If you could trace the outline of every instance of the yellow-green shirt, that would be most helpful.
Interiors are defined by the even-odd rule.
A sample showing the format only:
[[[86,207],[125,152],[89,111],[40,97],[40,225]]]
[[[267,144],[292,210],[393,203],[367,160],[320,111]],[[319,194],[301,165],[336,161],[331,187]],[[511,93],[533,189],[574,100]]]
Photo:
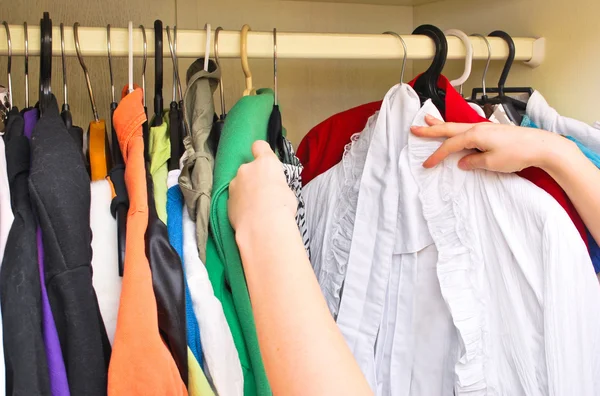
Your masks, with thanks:
[[[213,396],[215,395],[203,371],[190,348],[188,346],[188,391],[190,396]]]
[[[171,152],[168,118],[168,111],[164,111],[163,122],[160,126],[154,126],[150,128],[149,144],[150,166],[150,171],[154,186],[153,190],[156,209],[159,218],[166,224],[167,220],[167,213],[166,208],[167,192],[168,161],[170,158],[170,150]]]

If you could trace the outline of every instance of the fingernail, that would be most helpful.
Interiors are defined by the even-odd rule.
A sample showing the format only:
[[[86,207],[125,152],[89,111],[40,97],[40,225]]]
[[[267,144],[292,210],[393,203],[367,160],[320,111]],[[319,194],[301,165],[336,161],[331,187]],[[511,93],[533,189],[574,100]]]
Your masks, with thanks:
[[[419,127],[417,126],[411,126],[410,128],[411,132],[414,132],[419,130]]]
[[[458,167],[463,170],[469,170],[471,169],[471,165],[470,165],[469,161],[460,159],[458,163]]]

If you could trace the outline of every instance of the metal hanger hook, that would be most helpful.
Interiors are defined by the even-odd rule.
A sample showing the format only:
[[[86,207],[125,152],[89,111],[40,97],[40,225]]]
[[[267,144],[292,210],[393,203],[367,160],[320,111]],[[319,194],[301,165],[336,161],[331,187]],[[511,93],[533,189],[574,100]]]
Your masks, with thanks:
[[[106,30],[107,36],[106,35],[107,43],[107,51],[109,67],[109,72],[111,88],[111,101],[115,103],[115,91],[113,75],[112,61],[111,52],[111,25],[107,24]]]
[[[179,77],[178,68],[178,61],[173,42],[171,38],[171,34],[169,26],[167,26],[166,29],[168,43],[171,55],[174,70],[175,78],[174,84],[177,84],[177,89],[178,87],[180,97],[183,98],[182,90]],[[174,36],[176,36],[176,27],[174,27]]]
[[[24,62],[25,84],[25,108],[29,108],[29,65],[28,60],[29,62],[28,39],[28,33],[27,22],[23,22],[24,32]]]
[[[488,40],[484,35],[479,34],[475,33],[477,34],[471,34],[471,36],[478,37],[482,39],[483,39],[487,46],[488,50],[488,55],[486,65],[483,74],[482,78],[482,82],[483,96],[485,97],[487,96],[486,89],[486,78],[487,74],[490,64],[491,60],[492,50],[491,46]]]
[[[64,103],[67,107],[68,110],[68,98],[67,81],[66,62],[65,49],[64,28],[64,24],[60,22],[61,52],[62,63],[63,83],[63,87]]]
[[[274,77],[274,105],[278,105],[278,91],[277,70],[277,59],[278,61],[277,52],[277,30],[275,27],[273,30],[273,55]]]
[[[220,64],[218,44],[219,38],[219,32],[224,29],[220,26],[215,29],[214,34],[214,49],[215,61],[216,65],[220,68]],[[220,96],[221,108],[221,115],[224,116],[226,108],[225,104],[224,91],[222,72],[221,70],[221,75],[219,83]]]
[[[403,61],[401,70],[400,83],[403,84],[405,69],[407,58],[407,46],[404,40],[398,33],[391,31],[387,31],[383,34],[388,34],[397,37],[400,41],[403,47]]]
[[[94,119],[97,123],[99,121],[99,117],[96,104],[94,97],[90,79],[88,70],[82,57],[81,52],[78,33],[79,24],[77,21],[73,26],[73,30],[75,46],[77,56],[80,64],[84,72],[90,101],[91,103]]]
[[[145,28],[143,25],[139,25],[140,30],[141,29],[143,40],[143,57],[142,74],[142,78],[143,100],[143,106],[146,107],[146,78],[145,76],[147,60],[147,41]]]
[[[11,68],[12,64],[12,42],[10,34],[10,29],[8,24],[6,21],[2,21],[6,31],[6,35],[8,50],[7,72],[8,82],[8,92],[7,96],[9,105],[9,111],[13,107],[12,88]]]

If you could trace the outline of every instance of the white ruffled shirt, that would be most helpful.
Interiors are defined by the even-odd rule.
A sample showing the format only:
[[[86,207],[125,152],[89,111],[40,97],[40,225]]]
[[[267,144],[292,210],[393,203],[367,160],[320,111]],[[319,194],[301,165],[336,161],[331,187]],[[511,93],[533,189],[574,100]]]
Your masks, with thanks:
[[[599,349],[600,312],[596,305],[600,292],[585,246],[568,216],[556,201],[542,190],[518,176],[479,171],[465,172],[457,168],[457,161],[463,153],[453,155],[434,169],[425,170],[421,164],[441,144],[441,140],[415,138],[409,132],[410,123],[423,124],[426,113],[441,118],[435,106],[427,101],[421,110],[417,95],[408,86],[395,86],[387,95],[373,127],[368,126],[355,144],[364,140],[364,168],[342,173],[338,166],[315,179],[304,188],[314,267],[330,308],[338,306],[337,323],[373,390],[379,395],[525,395],[566,394],[589,395],[600,394]],[[330,232],[340,221],[335,207],[355,207],[354,229],[337,232],[339,242],[332,244]],[[344,193],[328,198],[326,183],[333,187],[348,184],[359,185],[354,204]],[[327,272],[336,274],[337,284],[331,285]],[[354,150],[351,146],[344,157],[345,163]]]

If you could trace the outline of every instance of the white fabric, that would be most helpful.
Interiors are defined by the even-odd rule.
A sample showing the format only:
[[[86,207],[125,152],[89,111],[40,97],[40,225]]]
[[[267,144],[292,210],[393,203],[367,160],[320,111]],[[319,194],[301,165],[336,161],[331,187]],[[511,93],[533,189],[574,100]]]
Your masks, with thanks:
[[[220,301],[215,296],[206,269],[199,256],[196,235],[196,225],[191,219],[188,212],[184,206],[183,211],[183,228],[184,256],[183,261],[185,269],[185,274],[192,301],[194,313],[198,321],[203,352],[205,360],[205,366],[216,390],[217,394],[225,396],[243,396],[243,374],[237,350]]]
[[[112,198],[112,189],[110,184],[107,180],[91,181],[91,195],[90,222],[92,234],[92,252],[93,284],[109,340],[112,345],[116,328],[122,281],[118,271],[118,254],[117,223],[110,210]]]
[[[493,123],[508,125],[515,125],[515,124],[509,117],[505,110],[504,106],[502,104],[498,104],[493,106],[494,110],[492,114],[489,118],[489,121]]]
[[[553,132],[574,137],[587,147],[596,153],[600,153],[600,131],[596,128],[585,123],[574,119],[562,116],[553,108],[547,102],[539,91],[535,91],[527,103],[527,108],[526,113],[530,118],[539,128]]]
[[[182,170],[178,169],[174,169],[176,170],[171,170],[168,172],[167,181],[167,187],[168,189],[178,184],[178,178]]]
[[[600,307],[600,291],[586,247],[569,217],[553,198],[527,181],[513,174],[502,174],[484,171],[462,171],[457,167],[458,160],[468,152],[455,153],[433,169],[422,168],[422,162],[439,147],[443,139],[426,139],[410,135],[409,140],[410,164],[419,187],[423,212],[439,252],[437,268],[441,289],[459,333],[461,349],[456,371],[456,395],[600,395]],[[440,114],[429,100],[420,114]],[[422,116],[415,118],[415,125],[426,125]]]
[[[469,106],[474,110],[475,110],[480,117],[485,118],[486,118],[485,114],[483,110],[478,104],[470,102],[468,102]]]
[[[335,317],[339,306],[338,324],[373,390],[379,395],[452,395],[454,375],[453,371],[458,351],[456,332],[440,292],[435,270],[437,251],[421,214],[417,188],[410,172],[406,149],[410,124],[420,106],[419,98],[409,86],[395,86],[386,96],[380,112],[370,119],[364,131],[352,139],[352,144],[346,148],[342,162],[309,183],[302,192],[306,199],[313,265],[329,306]]]
[[[5,152],[5,146],[3,137],[0,134],[0,266],[2,263],[6,243],[14,218],[11,205],[10,190],[7,171],[7,166]],[[0,342],[0,394],[5,395],[5,367],[3,343]],[[0,313],[0,341],[3,337],[1,311]]]

